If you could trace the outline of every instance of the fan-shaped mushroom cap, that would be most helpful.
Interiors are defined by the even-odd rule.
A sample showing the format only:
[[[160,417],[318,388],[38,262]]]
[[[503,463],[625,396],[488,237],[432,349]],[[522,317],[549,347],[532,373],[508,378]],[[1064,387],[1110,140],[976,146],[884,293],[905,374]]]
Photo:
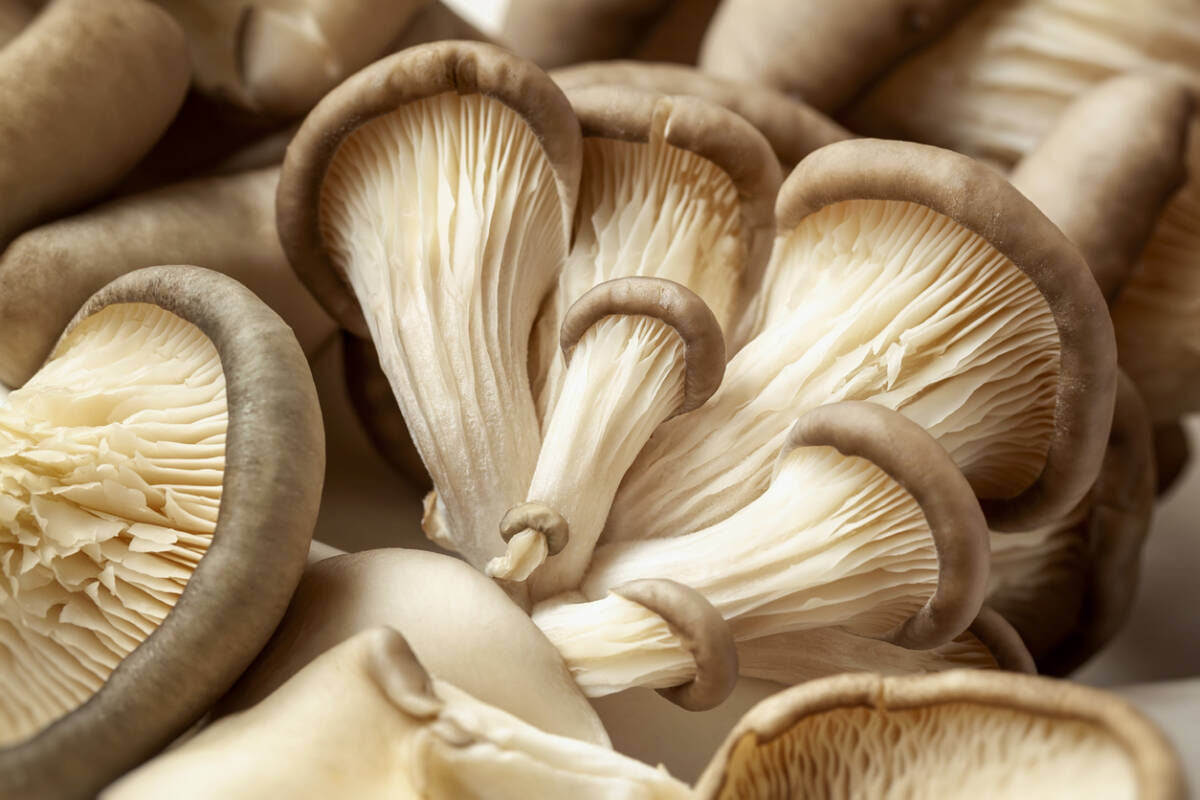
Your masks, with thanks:
[[[570,603],[570,597],[544,602],[533,609],[534,620],[561,651],[583,689],[596,696],[636,685],[659,687],[674,685],[694,674],[694,665],[661,622],[609,593],[632,579],[666,577],[697,590],[730,624],[738,642],[793,631],[841,625],[851,632],[887,639],[905,647],[929,648],[944,644],[962,632],[976,616],[982,602],[987,566],[986,526],[971,488],[943,449],[922,428],[896,412],[866,403],[842,403],[810,411],[792,427],[768,491],[728,519],[695,533],[667,538],[621,542],[598,547],[580,590],[587,603]]]
[[[976,0],[923,0],[900,2],[896,0],[870,0],[850,7],[813,0],[797,2],[778,0],[724,0],[704,38],[699,61],[702,70],[729,78],[762,85],[800,97],[822,111],[836,112],[905,55],[931,41],[970,8]]]
[[[982,669],[1000,669],[1033,674],[1036,670],[1033,659],[1017,631],[995,611],[985,606],[968,629],[946,644],[928,650],[914,650],[886,641],[853,633],[837,627],[807,629],[742,641],[738,648],[741,675],[790,685],[846,672],[875,672],[888,675],[917,674],[967,668]]]
[[[1080,248],[1106,298],[1112,302],[1129,276],[1169,197],[1182,185],[1186,175],[1185,150],[1193,100],[1183,84],[1163,74],[1120,75],[1080,95],[1059,117],[1050,133],[1014,169],[1009,179]]]
[[[796,686],[767,699],[750,711],[732,731],[696,785],[698,798],[767,798],[805,796],[938,797],[942,798],[1001,797],[1023,798],[1072,796],[1181,800],[1185,793],[1179,761],[1160,732],[1122,699],[1102,691],[1035,676],[965,670],[925,676],[888,677],[866,674],[847,674]]]
[[[18,387],[33,374],[79,306],[106,283],[134,269],[166,262],[202,264],[238,279],[284,317],[308,354],[334,335],[336,328],[294,276],[280,247],[274,224],[274,195],[279,171],[276,167],[242,174],[191,181],[111,201],[74,217],[65,218],[25,232],[0,253],[0,323],[8,333],[0,345],[0,381]]]
[[[434,481],[461,553],[479,569],[504,548],[495,526],[506,510],[523,499],[536,463],[540,437],[527,372],[529,334],[537,307],[552,285],[566,255],[579,176],[580,148],[578,124],[561,92],[540,70],[497,48],[474,43],[445,42],[413,48],[371,65],[327,95],[301,126],[285,160],[277,199],[278,225],[284,248],[298,273],[331,314],[354,333],[372,336],[421,456]]]
[[[196,83],[201,90],[251,110],[276,117],[294,117],[306,113],[326,93],[352,73],[385,54],[404,46],[432,39],[407,39],[416,25],[441,38],[478,38],[482,36],[437,0],[281,0],[265,3],[246,0],[200,3],[189,0],[155,0],[173,14],[186,32],[188,49],[196,71]],[[430,16],[457,22],[442,28],[431,28]]]
[[[597,717],[576,687],[557,652],[523,612],[495,584],[467,564],[448,556],[411,550],[387,549],[339,555],[309,566],[276,633],[259,658],[222,702],[221,713],[239,710],[259,702],[323,652],[362,631],[384,625],[400,630],[431,673],[480,699],[550,733],[607,745],[608,739]]]
[[[742,325],[743,345],[727,366],[723,384],[703,408],[659,428],[628,473],[615,500],[604,537],[614,539],[675,535],[723,520],[762,491],[791,416],[825,402],[868,399],[897,409],[927,428],[946,447],[972,483],[994,528],[1020,529],[1067,512],[1089,488],[1099,468],[1115,390],[1114,346],[1104,302],[1080,255],[1064,236],[999,174],[956,153],[908,143],[852,139],[822,148],[799,165],[781,190],[777,210],[780,235],[761,288]]]
[[[323,438],[316,396],[304,358],[289,328],[245,288],[223,276],[193,267],[160,267],[133,272],[104,287],[81,308],[43,369],[10,397],[3,412],[5,510],[3,607],[5,648],[3,705],[8,747],[0,750],[0,794],[11,797],[85,797],[156,752],[200,717],[248,665],[278,623],[305,563],[323,477]]]
[[[1064,675],[1081,665],[1117,632],[1128,616],[1138,581],[1142,545],[1149,528],[1154,504],[1155,476],[1152,434],[1144,404],[1129,379],[1121,373],[1113,422],[1102,467],[1094,487],[1077,509],[1057,523],[1030,532],[992,534],[992,568],[987,602],[1015,625],[1043,672]]]
[[[671,95],[694,95],[728,108],[751,122],[765,137],[786,169],[790,169],[810,152],[829,143],[852,137],[843,127],[801,101],[757,84],[725,79],[685,65],[620,60],[585,63],[553,70],[550,76],[567,91],[590,86],[624,86]]]
[[[502,27],[501,40],[518,52],[547,69],[583,61],[617,58],[631,58],[643,61],[695,62],[706,26],[720,0],[510,0]]]
[[[0,51],[0,117],[7,121],[0,135],[0,246],[30,225],[95,198],[116,183],[146,153],[168,125],[184,99],[190,72],[181,31],[164,11],[143,0],[54,0],[24,31]]]
[[[592,743],[549,734],[426,672],[405,639],[393,629],[376,628],[360,633],[321,655],[259,704],[243,712],[217,721],[187,742],[118,782],[103,796],[109,800],[172,797],[420,797],[435,800],[549,798],[568,800],[607,800],[611,798],[686,800],[689,789],[665,773]]]

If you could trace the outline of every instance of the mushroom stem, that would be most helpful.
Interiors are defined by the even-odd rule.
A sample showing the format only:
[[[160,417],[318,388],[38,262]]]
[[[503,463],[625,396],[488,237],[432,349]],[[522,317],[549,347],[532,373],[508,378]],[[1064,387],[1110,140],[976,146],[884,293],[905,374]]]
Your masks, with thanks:
[[[723,374],[725,355],[723,336],[714,315],[699,297],[681,285],[662,279],[635,277],[607,281],[585,293],[565,314],[561,334],[562,351],[568,364],[560,398],[549,421],[526,503],[509,511],[500,527],[509,547],[504,556],[488,564],[488,575],[508,580],[530,580],[532,602],[575,588],[583,576],[620,480],[654,430],[666,419],[692,410],[702,404],[717,387]],[[546,545],[520,533],[529,529],[540,531]]]

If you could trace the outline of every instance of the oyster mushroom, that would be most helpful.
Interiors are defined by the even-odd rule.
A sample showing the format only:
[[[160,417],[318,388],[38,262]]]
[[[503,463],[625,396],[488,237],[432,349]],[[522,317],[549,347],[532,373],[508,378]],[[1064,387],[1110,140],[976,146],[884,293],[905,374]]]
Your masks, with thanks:
[[[512,507],[500,522],[502,536],[510,543],[505,555],[488,563],[488,575],[508,580],[529,580],[531,602],[577,587],[586,569],[621,478],[656,427],[667,419],[691,411],[704,403],[720,383],[726,358],[722,332],[710,308],[694,293],[672,280],[629,276],[600,283],[581,296],[565,313],[561,329],[562,352],[568,361],[557,404],[547,422],[541,450],[525,503]]]
[[[385,54],[413,43],[440,38],[471,39],[483,36],[437,0],[358,0],[349,3],[338,0],[227,0],[199,4],[190,0],[155,0],[174,15],[186,33],[189,52],[195,67],[197,85],[205,92],[253,111],[279,118],[300,116],[312,108],[322,96],[352,73]]]
[[[410,49],[372,65],[333,90],[307,118],[287,152],[277,198],[278,226],[284,248],[297,272],[330,313],[353,333],[371,335],[418,449],[438,491],[458,552],[479,569],[505,548],[495,526],[509,508],[523,500],[537,461],[541,437],[528,377],[527,352],[534,315],[565,260],[579,179],[580,147],[578,124],[561,92],[543,72],[497,48],[476,43],[444,42]]]
[[[259,702],[323,652],[368,629],[386,625],[401,631],[432,675],[549,733],[608,746],[608,739],[597,717],[578,690],[559,655],[522,610],[512,603],[498,586],[462,561],[440,554],[400,549],[382,549],[328,557],[308,567],[271,642],[220,704],[218,714],[238,711]]]
[[[41,3],[37,0],[0,0],[0,47],[12,39],[22,31],[36,15]]]
[[[865,399],[897,409],[929,430],[964,471],[996,529],[1024,530],[1067,513],[1089,488],[1099,469],[1115,391],[1114,345],[1103,299],[1076,248],[1035,208],[996,172],[955,153],[907,143],[852,139],[822,148],[802,162],[783,185],[777,206],[779,236],[760,289],[739,328],[722,385],[703,408],[661,426],[626,475],[613,506],[602,542],[676,535],[721,522],[764,492],[773,459],[794,416],[823,403]]]
[[[922,428],[896,412],[868,403],[841,403],[809,411],[791,429],[766,492],[726,520],[688,535],[602,545],[597,549],[579,590],[588,603],[555,597],[533,608],[533,619],[557,646],[583,689],[596,697],[633,686],[670,687],[689,680],[697,671],[693,658],[660,616],[621,597],[621,585],[640,578],[670,578],[693,588],[727,621],[737,642],[837,625],[850,633],[880,638],[908,648],[929,648],[944,644],[962,632],[976,616],[982,602],[988,558],[985,521],[969,485],[943,449]]]
[[[789,170],[810,152],[832,142],[852,137],[850,133],[832,120],[800,101],[760,85],[724,79],[685,65],[616,60],[586,63],[555,69],[549,75],[568,92],[590,86],[623,86],[670,95],[693,95],[728,108],[749,121],[765,136],[784,168]]]
[[[942,798],[1079,796],[1149,800],[1181,800],[1185,795],[1181,765],[1160,731],[1122,699],[1098,690],[1040,677],[966,670],[925,676],[889,677],[866,674],[841,675],[797,686],[765,700],[749,712],[731,732],[694,787],[698,798],[767,798],[805,796],[938,797]]]
[[[630,58],[642,61],[665,61],[694,63],[708,22],[719,4],[718,0],[554,0],[509,0],[502,26],[501,40],[521,54],[547,69],[583,61],[617,58]]]
[[[0,131],[0,246],[29,226],[93,199],[114,185],[146,153],[169,124],[183,100],[190,79],[182,33],[165,12],[142,0],[115,0],[99,3],[88,0],[55,0],[0,52],[0,118],[6,120]]]
[[[289,328],[248,291],[226,277],[193,267],[158,267],[129,273],[98,292],[79,310],[44,367],[0,407],[2,507],[0,610],[0,731],[0,794],[10,797],[87,797],[170,742],[205,712],[247,666],[275,628],[303,568],[316,515],[323,470],[323,440],[316,397],[304,358]]]
[[[1150,525],[1156,488],[1152,434],[1145,406],[1129,379],[1121,374],[1112,428],[1100,475],[1086,498],[1067,516],[1053,524],[1025,532],[991,534],[992,565],[987,602],[1017,628],[1043,673],[1064,675],[1074,670],[1112,638],[1128,617],[1137,586],[1142,545]]]
[[[236,175],[195,180],[111,201],[72,217],[64,218],[22,233],[0,255],[0,323],[8,332],[0,346],[0,381],[17,387],[32,375],[78,307],[101,286],[129,271],[163,262],[202,264],[240,280],[285,319],[307,353],[312,354],[333,336],[337,328],[294,276],[280,246],[274,223],[274,195],[279,172],[275,167]]]
[[[699,64],[702,70],[731,79],[762,85],[799,97],[823,112],[835,113],[904,56],[925,45],[960,18],[978,0],[872,0],[856,4],[853,8],[821,2],[791,2],[783,0],[725,0],[711,22],[700,49]]]
[[[606,800],[617,797],[639,800],[685,800],[691,796],[688,787],[659,770],[592,743],[549,734],[426,672],[403,636],[390,628],[376,628],[362,632],[321,655],[260,703],[243,712],[219,720],[177,748],[128,775],[102,795],[106,800],[130,800],[163,796],[249,798],[268,796],[307,797],[416,797],[451,800],[542,797],[569,800]]]

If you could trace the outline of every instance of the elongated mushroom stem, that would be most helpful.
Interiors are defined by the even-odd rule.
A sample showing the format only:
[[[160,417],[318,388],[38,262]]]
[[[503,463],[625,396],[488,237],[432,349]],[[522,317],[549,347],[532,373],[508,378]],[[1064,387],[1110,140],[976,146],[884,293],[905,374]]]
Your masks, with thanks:
[[[1039,207],[1081,250],[1110,306],[1128,279],[1169,198],[1184,183],[1187,135],[1193,109],[1191,94],[1182,83],[1166,75],[1149,73],[1122,76],[1105,82],[1083,94],[1066,108],[1047,137],[1014,168],[1009,180]]]
[[[348,330],[372,337],[420,455],[434,483],[458,552],[479,569],[505,548],[495,526],[509,508],[524,499],[537,461],[541,435],[529,383],[527,350],[534,316],[565,260],[579,176],[580,146],[578,125],[563,94],[543,72],[496,47],[466,42],[444,42],[410,49],[370,66],[332,91],[308,117],[287,152],[277,198],[278,228],[288,258],[316,297]]]
[[[852,139],[822,148],[802,162],[783,185],[777,206],[780,234],[758,297],[743,320],[740,338],[748,342],[730,359],[722,385],[703,409],[663,425],[634,463],[614,501],[604,537],[609,540],[670,536],[716,523],[746,505],[766,488],[773,458],[786,434],[789,416],[827,402],[866,399],[894,408],[927,428],[955,458],[980,497],[993,528],[1018,531],[1067,513],[1088,490],[1098,471],[1111,418],[1116,379],[1115,348],[1104,302],[1081,255],[1059,230],[995,171],[952,152],[908,143]]]
[[[305,565],[324,472],[323,430],[315,391],[302,352],[288,327],[245,288],[225,276],[193,267],[159,267],[131,272],[101,290],[80,309],[42,370],[9,397],[3,412],[3,529],[0,533],[0,563],[8,574],[0,591],[0,632],[6,657],[0,665],[0,722],[6,747],[0,748],[0,795],[8,797],[88,797],[162,748],[204,714],[249,664],[275,628]]]
[[[868,0],[851,8],[814,0],[793,3],[786,0],[725,0],[716,14],[702,44],[699,62],[703,70],[728,78],[764,85],[799,97],[826,113],[837,112],[901,58],[933,40],[972,6],[977,0]]]
[[[598,546],[581,589],[585,604],[558,597],[534,607],[534,620],[558,647],[586,691],[602,694],[636,685],[668,686],[688,676],[684,651],[657,620],[610,592],[628,580],[666,576],[698,591],[728,620],[738,641],[794,631],[834,626],[916,648],[936,647],[959,635],[975,617],[982,603],[987,565],[986,525],[969,485],[942,448],[916,424],[893,411],[867,403],[841,403],[812,410],[792,427],[767,492],[725,521],[687,535]]]
[[[0,51],[0,117],[7,121],[0,132],[0,247],[29,226],[89,201],[113,186],[145,154],[170,123],[186,93],[190,71],[181,30],[164,11],[143,0],[115,0],[99,3],[88,0],[54,0],[24,31]]]
[[[1186,796],[1180,762],[1161,732],[1126,702],[1104,691],[1051,679],[1009,673],[959,670],[933,675],[894,677],[866,674],[841,675],[795,687],[762,701],[739,721],[696,784],[696,796],[705,800],[741,798],[752,800],[790,796],[936,797],[953,799],[978,797],[1049,798],[1073,794],[1116,800],[1181,800]],[[782,796],[776,787],[789,787]]]
[[[126,273],[159,263],[197,263],[232,276],[256,293],[290,325],[307,354],[311,354],[331,338],[337,328],[292,273],[275,232],[274,195],[279,173],[276,167],[237,175],[197,180],[115,200],[76,216],[62,219],[22,233],[0,255],[0,324],[9,332],[0,344],[0,381],[18,387],[33,374],[81,303],[105,284]]]
[[[567,91],[593,86],[623,86],[670,95],[687,95],[696,96],[725,107],[750,121],[767,139],[785,170],[789,170],[812,151],[827,144],[853,137],[849,131],[801,101],[760,85],[721,78],[684,65],[617,60],[592,62],[552,70],[550,76]]]
[[[532,602],[576,588],[586,569],[622,476],[655,429],[666,419],[697,409],[718,387],[724,370],[725,350],[721,329],[711,311],[697,295],[673,281],[642,277],[608,280],[584,294],[565,314],[561,331],[561,345],[567,365],[561,396],[549,420],[526,503],[508,511],[501,525],[502,536],[510,543],[506,555],[489,563],[488,574],[508,580],[530,580]]]
[[[431,800],[507,800],[536,797],[558,800],[607,800],[616,797],[688,800],[690,789],[665,773],[598,745],[549,734],[429,674],[401,634],[389,628],[374,628],[355,636],[321,655],[259,704],[242,713],[219,720],[176,749],[127,776],[102,796],[107,800],[147,800],[164,796],[245,798],[272,797],[419,797]]]

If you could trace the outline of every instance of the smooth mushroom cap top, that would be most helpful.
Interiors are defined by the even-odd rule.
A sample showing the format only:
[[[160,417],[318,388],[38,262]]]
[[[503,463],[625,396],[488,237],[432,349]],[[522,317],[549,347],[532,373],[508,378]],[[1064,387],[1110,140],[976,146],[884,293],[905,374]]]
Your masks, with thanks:
[[[748,120],[766,137],[784,168],[789,169],[815,149],[838,140],[851,138],[851,133],[802,101],[759,84],[726,79],[685,65],[616,60],[586,63],[552,70],[551,77],[567,91],[588,86],[625,86],[672,95],[693,95],[726,107]]]
[[[447,556],[413,550],[385,549],[334,556],[309,566],[276,633],[259,658],[221,703],[220,713],[234,712],[258,702],[323,652],[366,629],[386,625],[401,631],[425,666],[435,676],[550,733],[605,745],[609,742],[601,724],[571,678],[557,652],[523,612],[494,583],[463,562]]]
[[[9,401],[44,418],[27,424],[44,445],[6,457],[4,469],[14,479],[19,465],[28,480],[7,482],[11,514],[23,485],[35,510],[8,523],[5,563],[13,567],[45,546],[45,569],[58,577],[59,595],[34,571],[9,582],[4,608],[22,605],[29,611],[60,609],[59,624],[79,626],[76,634],[63,627],[42,629],[66,649],[42,652],[79,655],[80,670],[107,667],[87,702],[19,743],[0,751],[0,794],[7,796],[92,796],[99,788],[164,747],[210,708],[249,664],[275,628],[303,569],[316,514],[324,467],[323,431],[315,390],[303,354],[286,324],[239,283],[196,267],[158,267],[130,272],[95,294],[71,322],[46,367]],[[220,361],[151,391],[138,383],[189,370],[206,348]],[[137,639],[118,662],[103,656],[103,643],[122,644]],[[215,370],[223,377],[224,391],[210,397],[205,377]],[[48,664],[34,665],[34,682],[54,675]],[[100,366],[111,354],[123,356],[107,374]],[[13,699],[40,696],[32,691],[4,693]],[[99,436],[98,452],[89,453],[85,443]],[[99,348],[86,355],[73,350],[86,344]],[[56,532],[66,517],[72,533]],[[46,526],[43,535],[29,528],[34,523]]]
[[[1120,698],[1099,690],[1034,676],[962,670],[930,675],[891,678],[868,674],[846,674],[804,684],[772,696],[751,710],[734,728],[695,786],[699,798],[780,798],[799,796],[945,797],[1048,798],[1078,794],[1091,797],[1179,800],[1185,796],[1181,767],[1174,752],[1158,729]]]

